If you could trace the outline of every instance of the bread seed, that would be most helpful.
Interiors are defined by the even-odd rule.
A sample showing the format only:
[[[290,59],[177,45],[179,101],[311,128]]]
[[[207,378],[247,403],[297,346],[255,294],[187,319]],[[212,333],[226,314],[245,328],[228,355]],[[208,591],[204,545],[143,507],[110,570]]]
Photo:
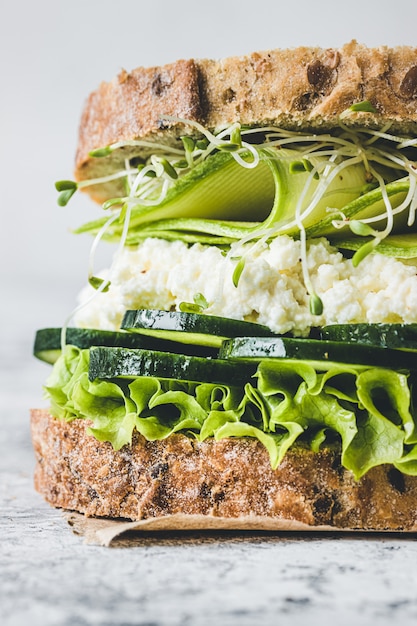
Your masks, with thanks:
[[[317,59],[308,65],[307,70],[307,77],[310,84],[314,87],[317,92],[324,92],[328,86],[330,82],[332,75],[332,70],[327,66]]]
[[[417,66],[414,66],[409,69],[404,78],[400,86],[400,93],[403,97],[410,98],[417,98]]]

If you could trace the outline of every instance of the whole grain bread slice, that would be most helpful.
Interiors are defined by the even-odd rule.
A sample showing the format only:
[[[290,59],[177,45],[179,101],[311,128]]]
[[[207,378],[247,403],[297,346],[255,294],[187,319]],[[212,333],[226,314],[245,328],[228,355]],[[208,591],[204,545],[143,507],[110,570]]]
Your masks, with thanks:
[[[120,518],[141,522],[145,529],[206,528],[226,528],[268,530],[321,529],[417,531],[417,477],[406,476],[389,466],[374,467],[359,481],[355,481],[351,473],[341,466],[339,454],[328,449],[316,453],[301,447],[290,450],[277,470],[272,470],[266,450],[256,439],[247,438],[209,439],[201,443],[182,434],[173,435],[162,441],[147,441],[136,433],[131,444],[116,452],[109,443],[98,441],[87,432],[88,420],[77,419],[69,423],[55,419],[45,410],[33,410],[31,416],[32,435],[36,460],[35,487],[51,505],[93,516]]]
[[[123,165],[125,158],[139,155],[145,158],[150,151],[144,148],[122,148],[101,159],[89,157],[90,151],[118,142],[137,139],[175,145],[181,135],[196,133],[191,127],[167,121],[163,116],[173,116],[200,123],[211,129],[222,128],[236,122],[252,126],[274,125],[289,129],[307,128],[319,131],[337,129],[342,112],[345,125],[380,128],[390,121],[392,131],[412,136],[417,130],[417,47],[386,47],[370,48],[353,41],[340,48],[301,47],[292,49],[278,49],[220,60],[181,60],[163,67],[137,68],[130,72],[123,70],[112,82],[104,82],[88,98],[81,118],[75,175],[77,180],[102,176]],[[96,201],[103,201],[111,195],[111,187],[92,187],[87,190]],[[348,111],[351,105],[368,99],[376,113]]]

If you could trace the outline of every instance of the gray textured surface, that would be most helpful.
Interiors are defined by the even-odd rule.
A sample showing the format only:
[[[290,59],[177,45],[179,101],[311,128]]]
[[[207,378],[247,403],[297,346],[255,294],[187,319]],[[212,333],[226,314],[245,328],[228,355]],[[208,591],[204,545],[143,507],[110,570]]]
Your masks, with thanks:
[[[61,514],[45,504],[32,488],[33,460],[28,429],[28,408],[41,402],[41,386],[48,368],[30,357],[34,328],[57,323],[67,305],[59,298],[41,309],[42,286],[36,286],[38,300],[30,290],[18,297],[14,312],[1,310],[1,390],[0,469],[1,473],[0,594],[0,623],[4,626],[32,626],[87,625],[196,626],[214,624],[247,626],[281,624],[294,626],[334,623],[359,626],[399,623],[403,626],[417,623],[417,543],[414,537],[394,535],[317,535],[299,534],[275,535],[223,533],[219,534],[148,535],[120,541],[110,548],[87,545],[71,531]],[[24,305],[23,298],[33,301],[31,308]]]

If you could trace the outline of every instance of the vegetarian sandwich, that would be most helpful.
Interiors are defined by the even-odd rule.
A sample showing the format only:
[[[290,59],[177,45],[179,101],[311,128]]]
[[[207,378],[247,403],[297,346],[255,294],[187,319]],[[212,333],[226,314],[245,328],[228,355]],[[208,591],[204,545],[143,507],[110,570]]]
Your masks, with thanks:
[[[354,41],[338,49],[302,48],[269,51],[222,60],[181,60],[167,66],[124,71],[89,95],[81,119],[74,180],[57,181],[58,203],[65,207],[82,190],[98,204],[97,219],[76,229],[92,236],[87,283],[71,316],[57,326],[36,331],[34,354],[51,365],[44,389],[49,408],[32,410],[31,421],[36,462],[35,487],[51,505],[87,515],[130,519],[147,528],[175,528],[417,530],[417,48],[369,48]],[[115,246],[111,267],[95,271],[95,249],[106,242]]]

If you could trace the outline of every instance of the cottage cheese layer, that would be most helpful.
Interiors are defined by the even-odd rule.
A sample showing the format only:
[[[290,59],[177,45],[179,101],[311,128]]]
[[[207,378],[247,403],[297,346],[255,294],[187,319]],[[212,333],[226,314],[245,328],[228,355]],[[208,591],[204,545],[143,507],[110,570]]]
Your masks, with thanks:
[[[216,247],[197,244],[190,246],[178,241],[172,242],[149,238],[136,247],[126,248],[116,257],[110,272],[104,272],[100,275],[111,279],[111,287],[107,293],[99,293],[91,300],[92,288],[85,288],[80,295],[80,301],[86,303],[77,313],[74,320],[77,326],[118,330],[125,310],[142,308],[153,309],[178,310],[181,302],[193,302],[196,294],[203,294],[210,306],[206,313],[242,320],[256,321],[279,333],[291,331],[298,335],[305,335],[312,326],[334,323],[385,322],[417,322],[417,276],[415,267],[376,253],[365,258],[356,268],[323,238],[309,241],[307,257],[308,269],[313,286],[323,301],[323,314],[318,317],[310,314],[308,294],[304,283],[300,255],[300,243],[287,236],[282,236],[259,248],[247,247],[245,254],[245,265],[237,287],[233,285],[232,276],[237,260],[227,257]]]

